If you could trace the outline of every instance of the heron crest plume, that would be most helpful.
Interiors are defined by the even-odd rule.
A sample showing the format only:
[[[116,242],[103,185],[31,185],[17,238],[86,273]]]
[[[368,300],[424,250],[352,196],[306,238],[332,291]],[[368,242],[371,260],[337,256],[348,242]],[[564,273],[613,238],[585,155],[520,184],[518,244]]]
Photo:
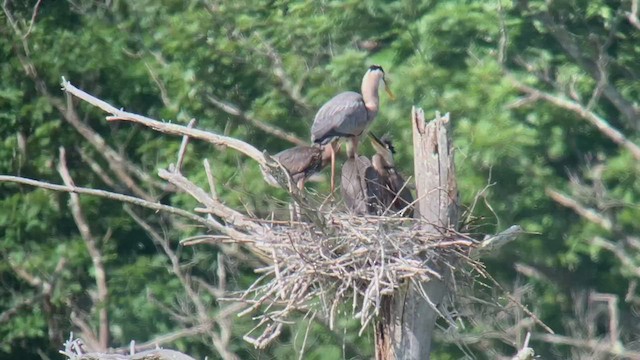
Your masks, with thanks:
[[[380,140],[385,147],[393,154],[397,153],[393,144],[392,136],[388,133],[385,133],[380,139]]]
[[[369,71],[378,71],[378,70],[382,72],[384,75],[384,69],[379,65],[374,65],[376,64],[369,66]]]

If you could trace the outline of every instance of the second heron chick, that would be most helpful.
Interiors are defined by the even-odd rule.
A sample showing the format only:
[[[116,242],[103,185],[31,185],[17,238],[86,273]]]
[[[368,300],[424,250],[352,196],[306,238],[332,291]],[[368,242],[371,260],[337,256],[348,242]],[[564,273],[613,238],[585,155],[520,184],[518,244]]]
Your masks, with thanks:
[[[340,146],[336,143],[331,143],[324,146],[320,145],[306,146],[296,146],[277,153],[274,158],[279,161],[289,173],[293,181],[295,182],[298,189],[302,190],[307,179],[313,175],[319,172],[331,162],[332,153],[338,153]]]
[[[371,132],[369,132],[369,136],[376,153],[372,158],[372,165],[378,174],[386,191],[386,195],[384,197],[387,208],[399,214],[404,217],[413,217],[413,207],[414,199],[409,188],[408,184],[402,176],[396,171],[394,159],[395,149],[389,136],[385,136],[380,139]]]

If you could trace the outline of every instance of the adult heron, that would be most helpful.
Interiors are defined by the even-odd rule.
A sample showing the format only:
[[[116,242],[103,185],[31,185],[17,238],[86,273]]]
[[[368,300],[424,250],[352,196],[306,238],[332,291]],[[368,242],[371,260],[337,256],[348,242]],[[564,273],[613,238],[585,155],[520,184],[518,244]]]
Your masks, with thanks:
[[[377,65],[371,65],[364,76],[361,85],[361,93],[350,91],[340,93],[327,102],[320,108],[315,117],[311,130],[311,138],[314,143],[326,145],[342,138],[351,138],[351,145],[347,150],[348,158],[356,158],[359,138],[373,121],[379,109],[379,101],[378,90],[381,80],[390,99],[395,99],[385,80],[385,74],[383,68]],[[333,193],[335,186],[335,153],[331,152],[331,190]]]

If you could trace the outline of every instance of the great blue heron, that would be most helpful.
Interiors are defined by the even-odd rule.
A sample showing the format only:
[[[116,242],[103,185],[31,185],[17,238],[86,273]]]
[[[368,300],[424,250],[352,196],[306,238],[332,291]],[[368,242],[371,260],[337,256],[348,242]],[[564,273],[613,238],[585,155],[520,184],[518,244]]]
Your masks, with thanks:
[[[306,146],[297,146],[284,150],[273,157],[280,162],[289,173],[299,190],[304,189],[304,184],[307,179],[314,174],[321,171],[330,161],[331,154],[339,151],[339,145],[334,143],[324,146],[320,145]]]
[[[391,139],[387,137],[380,139],[376,137],[373,133],[369,132],[369,136],[376,153],[372,158],[372,165],[378,175],[387,194],[383,196],[387,208],[405,217],[413,217],[413,207],[414,199],[408,185],[401,175],[396,170],[393,156],[395,152]]]
[[[372,64],[364,75],[361,86],[361,94],[353,91],[343,92],[335,96],[321,107],[316,115],[311,129],[312,141],[318,144],[325,145],[341,138],[351,138],[351,145],[347,150],[348,158],[356,158],[359,138],[375,118],[379,108],[379,101],[378,90],[381,79],[384,84],[386,91],[393,100],[394,96],[385,80],[385,73],[381,66]],[[331,153],[331,191],[334,191],[335,163],[335,154]]]
[[[372,165],[371,161],[365,156],[358,156],[346,160],[342,167],[341,180],[341,194],[347,208],[353,213],[357,215],[372,214],[381,214],[386,207],[386,201],[384,197],[388,194],[383,187],[383,181]]]

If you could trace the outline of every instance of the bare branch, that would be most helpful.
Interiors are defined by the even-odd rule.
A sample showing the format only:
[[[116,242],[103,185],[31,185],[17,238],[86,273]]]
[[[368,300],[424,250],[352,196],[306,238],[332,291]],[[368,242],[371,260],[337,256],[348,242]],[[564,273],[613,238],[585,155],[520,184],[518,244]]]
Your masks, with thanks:
[[[534,334],[533,337],[536,340],[552,344],[567,345],[579,348],[584,348],[593,351],[604,352],[609,354],[618,358],[636,359],[640,359],[640,352],[637,351],[627,350],[620,344],[613,348],[610,343],[593,339],[580,339],[567,336],[551,334]]]
[[[196,307],[200,323],[205,324],[209,322],[206,315],[207,313],[205,305],[201,302],[197,293],[195,292],[190,279],[186,273],[181,269],[178,257],[171,247],[168,240],[155,231],[150,224],[145,221],[129,208],[125,208],[125,210],[147,233],[153,241],[156,244],[162,248],[165,254],[169,259],[171,263],[171,270],[180,282],[188,297]]]
[[[76,327],[79,332],[79,336],[85,343],[87,348],[91,351],[100,351],[101,346],[100,342],[93,329],[90,325],[86,319],[88,316],[80,311],[74,304],[68,304],[74,309],[70,315],[70,320],[72,324]]]
[[[631,11],[626,13],[627,18],[630,23],[637,29],[640,30],[640,21],[638,17],[638,0],[632,0],[631,7]]]
[[[40,6],[42,2],[42,0],[38,0],[34,7],[29,25],[29,26],[26,32],[23,36],[23,39],[25,39],[29,36],[33,29],[38,12]]]
[[[46,84],[39,76],[36,68],[29,56],[28,44],[25,37],[22,37],[24,55],[16,50],[16,55],[23,67],[26,75],[34,81],[36,90],[55,108],[56,108],[66,121],[74,127],[78,133],[82,136],[105,158],[111,169],[116,175],[134,194],[153,202],[154,199],[137,186],[127,172],[132,173],[141,180],[166,190],[160,186],[145,172],[124,158],[110,147],[106,143],[102,137],[90,127],[82,121],[75,111],[70,98],[67,98],[67,105],[60,99],[52,96],[49,92]],[[14,20],[7,7],[8,0],[4,4],[3,8],[10,22]],[[12,22],[16,34],[21,35],[17,25]]]
[[[200,325],[182,329],[160,335],[146,342],[134,344],[134,348],[136,353],[154,349],[161,347],[166,344],[172,343],[179,339],[199,335],[205,333],[210,328],[207,326]],[[130,346],[121,347],[113,349],[113,352],[120,353],[126,352],[130,350]]]
[[[72,186],[59,185],[22,177],[0,175],[0,182],[7,182],[23,184],[40,188],[57,191],[66,192],[71,192],[95,196],[132,204],[151,209],[165,212],[183,217],[204,225],[212,229],[224,229],[224,226],[211,219],[207,219],[193,214],[187,211],[174,207],[154,202],[147,201],[136,197],[111,192],[102,190]]]
[[[149,64],[145,61],[144,63],[152,79],[158,87],[161,95],[161,99],[165,107],[172,109],[176,108],[175,104],[172,103],[170,99],[166,88]]]
[[[155,200],[152,196],[136,184],[135,180],[128,174],[130,172],[140,179],[147,182],[154,183],[149,174],[136,167],[109,146],[107,144],[103,137],[88,125],[81,120],[76,111],[70,96],[67,96],[66,106],[52,97],[50,101],[62,113],[66,121],[74,127],[78,133],[84,137],[106,160],[109,167],[121,182],[135,195],[146,200],[151,201]]]
[[[37,296],[35,297],[31,297],[23,299],[19,302],[8,309],[0,313],[0,324],[3,324],[9,321],[14,317],[19,314],[19,312],[25,309],[28,309],[32,307],[36,301],[40,300],[41,296]]]
[[[261,233],[262,229],[260,226],[253,222],[240,212],[226,206],[217,200],[210,197],[205,191],[194,184],[181,174],[173,173],[161,169],[159,172],[159,176],[188,193],[195,199],[207,207],[214,214],[219,217],[224,219],[228,223],[234,226],[257,233]],[[231,236],[234,237],[231,233],[227,233]],[[245,236],[241,236],[243,239]]]
[[[289,142],[296,145],[307,145],[307,142],[284,130],[276,126],[266,123],[255,118],[240,109],[235,105],[217,98],[208,94],[207,98],[211,104],[230,115],[238,117],[259,129],[267,133]]]
[[[271,61],[272,66],[271,66],[273,73],[280,82],[282,90],[298,105],[309,111],[311,108],[306,99],[301,95],[299,86],[294,86],[293,82],[290,78],[285,69],[282,58],[276,49],[258,33],[253,33],[259,40],[267,56]]]
[[[554,95],[545,92],[524,84],[511,75],[507,75],[514,86],[521,91],[535,97],[549,102],[554,105],[572,112],[586,120],[598,129],[604,135],[617,144],[627,149],[636,160],[640,162],[640,147],[626,138],[621,132],[610,125],[609,122],[587,109],[582,105],[576,102]]]
[[[31,274],[25,269],[10,259],[9,259],[8,263],[17,276],[25,281],[33,287],[38,288],[44,285],[43,280],[39,277]]]
[[[581,68],[591,75],[597,82],[600,78],[600,71],[594,60],[583,57],[584,52],[574,39],[574,38],[564,24],[556,22],[552,15],[548,12],[539,13],[536,18],[544,24],[550,33],[562,47],[568,55],[572,57]],[[605,83],[602,89],[603,94],[624,116],[634,126],[638,125],[639,110],[630,102],[612,85],[608,82]]]
[[[203,163],[209,186],[211,198],[217,201],[218,197],[216,189],[214,177],[213,177],[210,165],[206,157],[203,161]]]
[[[522,348],[512,359],[513,360],[533,360],[535,355],[534,351],[533,349],[529,347],[529,341],[531,335],[529,331],[526,336],[526,338]]]
[[[506,27],[505,16],[503,5],[501,0],[498,0],[498,12],[500,28],[500,35],[498,51],[498,59],[499,63],[504,64],[507,58],[507,48],[509,39],[508,34]]]
[[[577,201],[564,194],[561,193],[556,190],[550,188],[546,188],[545,191],[548,196],[561,205],[569,208],[575,211],[577,214],[609,231],[613,230],[613,225],[611,221],[593,210],[585,207]]]
[[[595,245],[603,248],[609,251],[615,255],[620,261],[623,265],[626,270],[632,272],[636,276],[640,278],[640,265],[633,257],[629,256],[628,252],[621,246],[615,244],[600,237],[596,237],[591,240],[591,243]]]
[[[95,273],[95,277],[98,294],[97,302],[99,318],[99,329],[98,333],[99,343],[99,351],[106,351],[109,343],[110,332],[109,328],[108,297],[108,291],[106,275],[102,254],[99,248],[97,239],[92,234],[87,220],[81,208],[79,197],[77,193],[70,192],[70,201],[69,206],[71,210],[74,221],[84,241],[93,264]],[[75,185],[68,170],[66,163],[65,149],[60,146],[59,153],[59,159],[58,170],[65,184],[70,187],[74,187]]]
[[[57,281],[66,264],[66,259],[61,257],[49,278],[45,280],[37,276],[30,273],[20,265],[9,259],[8,264],[19,278],[21,278],[33,287],[38,289],[40,294],[36,297],[42,299],[42,310],[46,318],[48,329],[49,340],[53,343],[62,341],[62,336],[60,330],[60,326],[58,317],[59,311],[52,302],[51,298],[57,284]]]
[[[234,138],[215,134],[201,130],[188,128],[184,126],[169,123],[165,123],[146,117],[118,109],[107,103],[77,88],[64,79],[62,83],[63,90],[90,104],[95,106],[112,115],[107,117],[108,120],[120,120],[138,123],[163,133],[191,137],[206,141],[216,145],[226,146],[234,149],[248,156],[253,159],[261,165],[266,166],[267,161],[262,153],[250,144]]]
[[[114,189],[118,189],[119,186],[111,179],[107,173],[97,161],[89,156],[86,151],[79,147],[76,147],[75,150],[79,153],[82,160],[87,164],[88,164],[91,169],[105,184]]]
[[[178,172],[179,174],[181,171],[182,165],[186,151],[187,146],[189,141],[189,137],[187,135],[183,136],[181,144],[179,149],[178,156],[174,171]],[[187,126],[187,128],[191,128],[195,127],[197,123],[197,119],[191,119]]]

